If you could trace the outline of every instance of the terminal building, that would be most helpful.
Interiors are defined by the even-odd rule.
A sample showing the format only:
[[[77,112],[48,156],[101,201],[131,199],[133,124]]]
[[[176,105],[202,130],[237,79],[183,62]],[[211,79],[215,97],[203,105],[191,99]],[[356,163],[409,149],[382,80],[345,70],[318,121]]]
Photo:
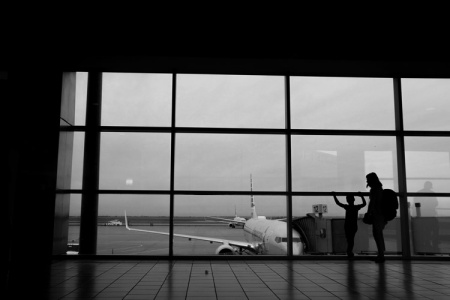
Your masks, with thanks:
[[[186,261],[280,262],[345,261],[344,211],[334,203],[333,192],[344,204],[346,195],[353,195],[359,205],[362,196],[370,202],[365,175],[371,172],[377,173],[384,187],[396,191],[399,202],[397,217],[386,225],[385,234],[387,262],[420,262],[449,264],[450,247],[450,60],[445,55],[426,53],[409,56],[362,53],[338,53],[320,56],[312,52],[266,52],[251,56],[248,52],[214,53],[154,53],[146,55],[74,55],[69,57],[33,56],[15,60],[0,73],[0,91],[6,105],[7,165],[6,195],[3,207],[7,217],[4,228],[3,262],[6,267],[1,280],[13,291],[17,291],[26,278],[50,277],[54,263],[133,261],[161,262]],[[273,237],[274,243],[286,243],[286,251],[281,254],[254,250],[241,253],[242,247],[233,248],[235,256],[215,255],[220,244],[183,238],[178,235],[208,236],[225,240],[244,240],[243,227],[209,217],[249,219],[254,204],[258,216],[285,223],[286,236]],[[361,221],[366,207],[360,210],[354,252],[356,262],[370,261],[377,254],[370,227]],[[261,240],[256,249],[269,249],[270,240]],[[149,232],[130,232],[125,225]],[[296,242],[301,242],[301,252],[296,252]]]

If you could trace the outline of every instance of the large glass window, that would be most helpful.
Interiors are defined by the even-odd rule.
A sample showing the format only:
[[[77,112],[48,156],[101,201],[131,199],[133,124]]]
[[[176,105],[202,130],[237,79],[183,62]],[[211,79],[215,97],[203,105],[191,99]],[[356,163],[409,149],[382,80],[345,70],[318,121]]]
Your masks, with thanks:
[[[404,126],[405,130],[432,130],[441,131],[450,130],[450,122],[447,121],[450,114],[450,79],[420,79],[414,78],[412,79],[402,79],[403,116]]]
[[[395,127],[393,93],[393,80],[388,78],[349,78],[327,77],[290,77],[291,118],[292,128],[307,129],[346,129],[391,130]]]
[[[303,77],[196,74],[102,73],[102,98],[87,97],[88,73],[64,73],[63,80],[57,191],[56,199],[54,253],[66,253],[66,244],[76,250],[81,239],[80,224],[85,217],[92,228],[84,232],[97,232],[96,249],[98,255],[205,256],[220,254],[253,255],[287,255],[291,236],[293,255],[345,255],[344,209],[336,205],[331,192],[337,191],[339,200],[345,205],[347,195],[355,195],[356,204],[362,203],[357,191],[364,192],[369,203],[365,176],[372,172],[377,173],[384,187],[408,196],[409,212],[407,216],[399,215],[388,223],[384,232],[387,254],[402,254],[401,220],[407,217],[411,225],[410,240],[414,255],[442,255],[449,252],[445,236],[450,208],[450,135],[445,113],[449,111],[447,79],[401,79],[402,97],[395,98],[401,105],[395,106],[393,78]],[[354,252],[359,255],[377,254],[371,227],[360,221],[367,208],[360,209]],[[102,102],[100,126],[86,125],[87,98]],[[97,228],[91,216],[82,216],[82,201],[97,212]],[[404,130],[396,126],[394,107],[403,107]],[[100,149],[99,157],[89,155],[90,162],[98,167],[83,169],[83,161],[97,145]],[[98,170],[99,190],[86,192],[83,181],[96,179]],[[419,135],[409,130],[438,131],[440,136]],[[399,181],[406,181],[406,190],[400,190]],[[404,146],[405,153],[397,153],[397,145]],[[287,223],[287,215],[293,219],[292,225]],[[286,123],[289,111],[291,124]],[[405,160],[405,170],[399,163]],[[126,219],[131,230],[125,226]]]

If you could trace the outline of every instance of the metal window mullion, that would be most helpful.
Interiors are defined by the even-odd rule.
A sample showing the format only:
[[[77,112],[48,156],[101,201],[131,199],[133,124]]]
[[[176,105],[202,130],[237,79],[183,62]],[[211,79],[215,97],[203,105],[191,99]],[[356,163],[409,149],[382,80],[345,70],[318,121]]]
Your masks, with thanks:
[[[173,256],[173,248],[174,226],[174,180],[175,176],[174,171],[175,173],[175,142],[176,136],[175,132],[176,122],[176,75],[174,72],[172,75],[172,108],[171,131],[171,154],[170,177],[170,196],[169,213],[170,217],[169,236],[169,257],[172,258]]]
[[[394,88],[395,123],[396,135],[397,162],[398,182],[398,190],[400,202],[400,217],[402,249],[402,255],[404,259],[411,259],[411,239],[410,232],[409,215],[407,197],[406,171],[405,152],[404,133],[403,120],[402,101],[401,78],[393,78]]]
[[[293,253],[292,218],[292,165],[291,136],[290,131],[291,127],[291,123],[290,98],[290,77],[286,75],[285,80],[285,96],[286,94],[285,103],[285,116],[286,126],[285,124],[286,131],[285,135],[286,141],[286,189],[287,193],[286,198],[287,224],[287,235],[288,241],[287,256],[292,259]]]

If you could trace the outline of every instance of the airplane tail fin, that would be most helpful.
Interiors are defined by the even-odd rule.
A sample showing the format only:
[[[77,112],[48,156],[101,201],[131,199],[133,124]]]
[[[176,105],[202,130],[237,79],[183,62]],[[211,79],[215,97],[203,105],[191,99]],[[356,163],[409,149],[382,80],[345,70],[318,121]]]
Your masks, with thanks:
[[[129,229],[127,218],[126,211],[124,211],[125,221],[125,223],[126,229],[130,230],[130,227]]]
[[[253,219],[257,219],[258,217],[256,211],[254,200],[254,196],[252,194],[251,197],[251,218]],[[251,193],[252,191],[252,186],[253,188],[252,179],[252,175],[250,175],[250,183]]]

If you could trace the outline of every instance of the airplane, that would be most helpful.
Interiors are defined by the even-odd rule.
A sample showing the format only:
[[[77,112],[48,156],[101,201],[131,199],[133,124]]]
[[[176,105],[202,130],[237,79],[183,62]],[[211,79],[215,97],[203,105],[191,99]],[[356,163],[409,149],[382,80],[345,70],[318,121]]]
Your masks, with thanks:
[[[245,218],[239,217],[237,215],[236,210],[236,206],[235,209],[235,216],[233,219],[229,219],[217,217],[209,217],[207,218],[221,220],[226,222],[230,228],[243,227],[244,227],[246,220]]]
[[[244,236],[247,241],[237,241],[218,238],[180,234],[173,234],[174,237],[185,238],[189,240],[200,240],[220,244],[214,254],[221,255],[240,255],[244,254],[261,255],[287,255],[287,223],[280,220],[270,220],[263,216],[258,216],[256,212],[253,196],[251,196],[251,217],[244,223]],[[306,245],[299,232],[293,229],[292,233],[293,255],[302,255]],[[128,226],[127,216],[125,210],[125,221],[126,229],[133,231],[139,231],[154,234],[169,235],[169,233],[132,228]]]

